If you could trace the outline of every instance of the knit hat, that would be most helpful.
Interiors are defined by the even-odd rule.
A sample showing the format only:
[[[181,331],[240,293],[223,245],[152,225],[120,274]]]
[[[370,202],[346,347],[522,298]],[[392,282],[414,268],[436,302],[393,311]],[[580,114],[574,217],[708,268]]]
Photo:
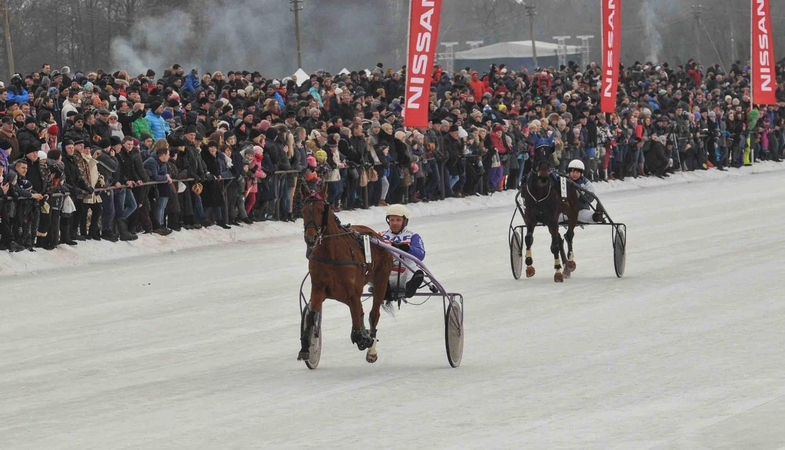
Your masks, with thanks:
[[[5,139],[0,139],[0,149],[8,150],[12,148],[12,144],[9,140]]]
[[[164,104],[160,101],[153,101],[150,105],[151,112],[156,110],[161,106]]]
[[[171,111],[167,110],[165,110],[161,115],[164,120],[170,120],[173,118],[173,114]]]
[[[277,129],[273,127],[269,127],[265,132],[265,136],[269,139],[271,140],[275,140],[276,139],[278,135],[278,131]]]
[[[62,154],[63,153],[59,150],[57,149],[53,149],[48,151],[47,155],[47,159],[52,160],[56,160],[60,158]]]
[[[249,133],[249,140],[252,140],[258,137],[263,135],[262,131],[256,128],[252,128],[250,132]]]

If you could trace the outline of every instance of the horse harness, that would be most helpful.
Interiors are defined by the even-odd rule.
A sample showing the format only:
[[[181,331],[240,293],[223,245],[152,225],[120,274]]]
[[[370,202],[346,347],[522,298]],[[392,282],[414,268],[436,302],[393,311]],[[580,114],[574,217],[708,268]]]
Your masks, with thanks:
[[[350,244],[349,248],[352,260],[334,260],[317,256],[312,253],[308,254],[308,259],[316,261],[325,264],[338,266],[351,265],[356,265],[361,267],[367,272],[369,264],[364,262],[365,258],[363,239],[362,234],[350,229],[348,226],[339,225],[341,232],[332,234],[324,234],[326,230],[328,219],[331,212],[329,204],[322,199],[316,196],[312,196],[306,200],[305,204],[323,201],[325,205],[322,215],[321,227],[312,219],[305,224],[304,232],[311,228],[317,229],[317,233],[314,248],[321,244],[322,240],[325,239],[344,236],[353,238],[358,245],[362,258],[359,260],[355,258],[355,251]]]

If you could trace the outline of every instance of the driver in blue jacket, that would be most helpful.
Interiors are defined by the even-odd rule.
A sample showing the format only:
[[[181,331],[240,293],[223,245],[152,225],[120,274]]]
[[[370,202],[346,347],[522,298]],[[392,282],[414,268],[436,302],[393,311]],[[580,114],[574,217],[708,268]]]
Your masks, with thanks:
[[[575,159],[570,162],[568,166],[568,176],[573,182],[584,190],[583,195],[579,196],[579,202],[578,223],[604,223],[604,218],[602,212],[598,209],[595,213],[590,206],[590,202],[594,201],[596,197],[594,193],[595,189],[592,183],[583,175],[585,168],[584,164],[580,159]],[[568,220],[565,215],[561,213],[560,218],[560,222],[564,222]]]
[[[398,249],[408,253],[421,261],[425,258],[426,253],[423,241],[419,234],[408,228],[410,213],[405,205],[395,204],[388,207],[386,218],[389,229],[380,233],[385,242]],[[393,269],[391,273],[388,294],[394,291],[400,292],[404,291],[407,298],[411,298],[422,283],[425,274],[420,270],[416,270],[413,274],[395,258]]]

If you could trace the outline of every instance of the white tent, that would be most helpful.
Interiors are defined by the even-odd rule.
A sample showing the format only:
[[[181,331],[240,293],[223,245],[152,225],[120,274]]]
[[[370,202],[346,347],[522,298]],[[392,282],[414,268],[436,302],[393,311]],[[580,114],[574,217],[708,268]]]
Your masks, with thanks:
[[[509,58],[528,58],[533,57],[532,48],[532,44],[529,39],[524,41],[516,41],[504,42],[476,48],[455,53],[455,59],[489,59],[494,58],[498,59]],[[538,57],[543,57],[557,55],[558,49],[558,44],[539,41],[535,41]],[[580,47],[573,45],[567,45],[567,55],[580,55]]]
[[[296,82],[299,88],[304,82],[310,78],[308,74],[301,68],[299,68],[293,75],[293,77],[296,77]]]
[[[522,41],[503,42],[473,49],[457,52],[454,56],[456,68],[467,66],[480,70],[486,70],[489,64],[495,63],[499,64],[504,63],[514,69],[524,66],[531,68],[533,61],[532,43],[530,40]],[[535,41],[539,67],[558,66],[558,44],[539,41]],[[580,46],[566,45],[567,60],[580,60]]]
[[[339,73],[339,75],[344,75],[352,73],[346,68],[343,68]]]

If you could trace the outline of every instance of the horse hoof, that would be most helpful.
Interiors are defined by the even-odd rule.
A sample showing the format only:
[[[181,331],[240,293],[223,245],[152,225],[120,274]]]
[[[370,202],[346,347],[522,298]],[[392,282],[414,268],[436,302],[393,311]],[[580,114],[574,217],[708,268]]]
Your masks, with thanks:
[[[297,359],[299,361],[308,360],[310,356],[309,352],[307,351],[300,351]]]
[[[569,269],[565,268],[566,269],[562,271],[564,279],[569,279],[571,276],[571,272]]]
[[[526,269],[526,274],[527,278],[530,278],[534,276],[535,274],[535,270],[533,266],[528,266]]]
[[[375,363],[378,359],[378,354],[367,354],[366,357],[366,361],[369,363]]]
[[[576,267],[576,263],[575,262],[571,260],[572,261],[567,261],[567,268],[571,271],[575,271]]]
[[[554,281],[558,283],[564,281],[564,277],[562,273],[557,272],[554,276]]]

